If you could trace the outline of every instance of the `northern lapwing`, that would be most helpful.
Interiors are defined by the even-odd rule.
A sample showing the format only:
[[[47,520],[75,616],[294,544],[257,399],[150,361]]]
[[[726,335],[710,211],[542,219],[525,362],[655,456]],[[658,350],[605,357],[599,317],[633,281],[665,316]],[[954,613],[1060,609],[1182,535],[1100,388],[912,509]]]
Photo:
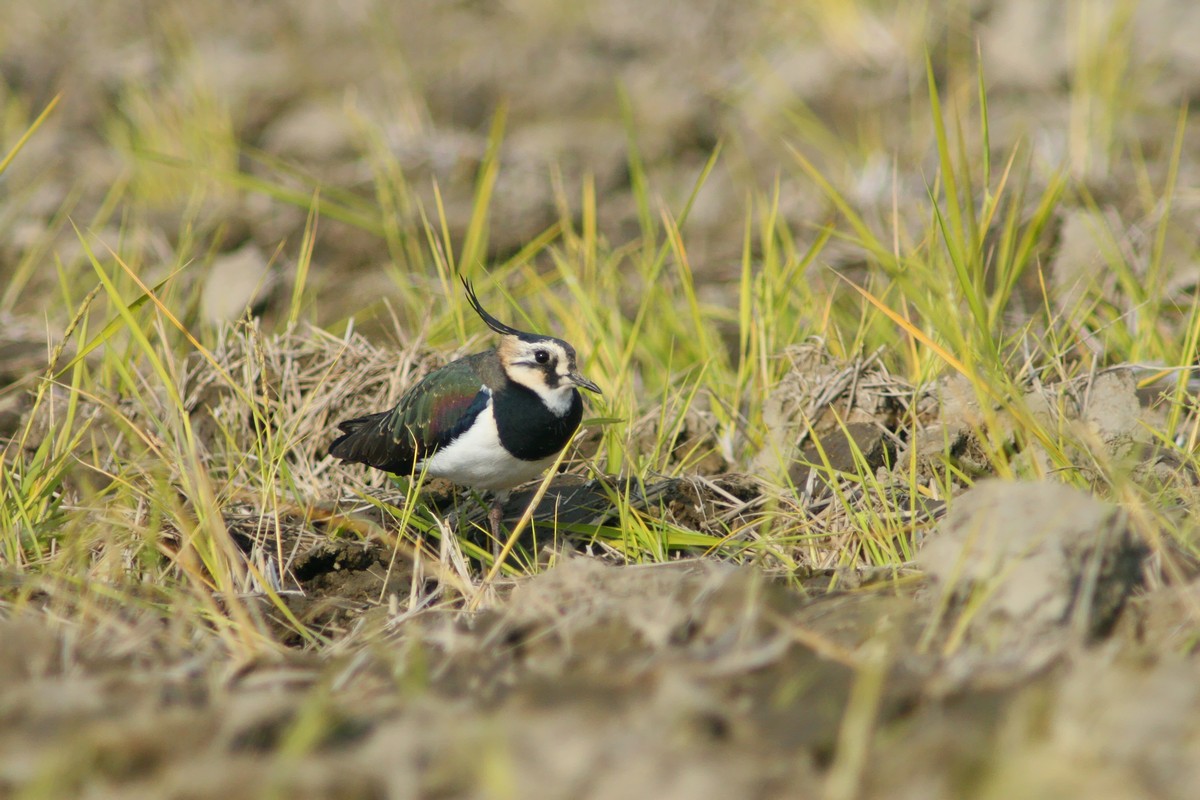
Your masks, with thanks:
[[[509,489],[540,476],[572,438],[582,419],[583,401],[577,387],[600,393],[598,385],[579,374],[574,347],[560,339],[517,330],[497,320],[482,307],[469,281],[461,279],[469,302],[488,327],[502,336],[497,348],[458,359],[430,373],[406,394],[393,409],[340,422],[341,435],[329,445],[329,453],[337,458],[405,476],[424,474],[447,479],[464,487],[495,492],[488,517],[494,542],[499,542],[502,510]]]

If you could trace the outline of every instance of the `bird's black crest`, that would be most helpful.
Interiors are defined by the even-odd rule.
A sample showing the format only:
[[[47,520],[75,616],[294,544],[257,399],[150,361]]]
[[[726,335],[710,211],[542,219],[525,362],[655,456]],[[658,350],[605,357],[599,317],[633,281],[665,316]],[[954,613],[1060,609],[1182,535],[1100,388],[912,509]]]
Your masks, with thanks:
[[[482,306],[470,282],[465,277],[459,276],[467,293],[468,300],[472,307],[490,329],[500,334],[516,336],[526,341],[544,338],[532,333],[521,331],[503,323],[486,311]]]

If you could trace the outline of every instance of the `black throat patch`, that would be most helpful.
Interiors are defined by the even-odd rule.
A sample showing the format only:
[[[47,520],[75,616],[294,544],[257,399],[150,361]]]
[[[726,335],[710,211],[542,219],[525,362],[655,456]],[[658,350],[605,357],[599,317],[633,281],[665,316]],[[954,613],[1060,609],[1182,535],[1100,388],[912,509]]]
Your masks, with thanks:
[[[494,410],[500,442],[506,450],[519,460],[538,461],[553,455],[567,445],[582,420],[583,403],[578,391],[572,389],[570,409],[560,417],[549,410],[534,391],[514,382],[509,381],[502,391],[496,392],[493,397]]]

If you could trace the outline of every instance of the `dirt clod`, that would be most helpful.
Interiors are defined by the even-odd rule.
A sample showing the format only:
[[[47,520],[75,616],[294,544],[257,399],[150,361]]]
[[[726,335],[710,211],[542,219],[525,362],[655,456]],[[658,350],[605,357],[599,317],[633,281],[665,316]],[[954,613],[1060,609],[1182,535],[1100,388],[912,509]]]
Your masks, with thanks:
[[[1141,584],[1141,561],[1145,552],[1132,535],[1120,510],[1079,490],[1052,482],[1014,483],[986,480],[960,496],[934,535],[917,556],[919,564],[952,602],[949,614],[955,625],[966,625],[970,640],[987,651],[1028,654],[1029,649],[1056,650],[1108,632],[1132,591]],[[1073,631],[1073,636],[1063,635],[1063,628]]]

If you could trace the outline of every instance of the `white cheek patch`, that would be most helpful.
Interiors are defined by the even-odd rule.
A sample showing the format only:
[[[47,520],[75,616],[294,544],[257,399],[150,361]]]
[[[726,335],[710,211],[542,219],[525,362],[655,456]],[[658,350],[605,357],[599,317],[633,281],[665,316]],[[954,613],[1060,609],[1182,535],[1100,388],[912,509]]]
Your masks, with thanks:
[[[574,385],[569,379],[570,369],[564,356],[561,353],[553,375],[558,379],[556,387],[547,386],[548,375],[544,369],[524,364],[517,364],[510,367],[509,372],[510,379],[536,393],[548,409],[556,416],[561,417],[570,412],[574,397]]]
[[[572,404],[574,387],[569,383],[565,383],[554,389],[544,388],[540,390],[535,390],[549,410],[556,416],[561,417],[568,413]]]
[[[520,367],[512,370],[510,376],[512,380],[536,393],[548,409],[556,416],[564,416],[569,412],[573,401],[574,387],[572,383],[564,378],[557,387],[551,388],[546,385],[546,375],[542,371],[525,367]]]

